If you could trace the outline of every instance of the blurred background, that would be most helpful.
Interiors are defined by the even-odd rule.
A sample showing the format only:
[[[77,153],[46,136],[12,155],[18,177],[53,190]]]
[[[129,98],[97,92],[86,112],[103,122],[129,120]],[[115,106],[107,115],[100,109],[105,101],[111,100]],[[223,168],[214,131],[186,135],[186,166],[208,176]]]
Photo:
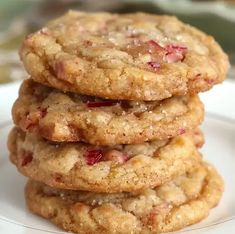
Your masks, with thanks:
[[[48,21],[62,14],[69,9],[75,9],[85,11],[106,11],[123,13],[140,11],[161,14],[166,14],[175,15],[183,21],[199,28],[215,37],[229,55],[232,66],[230,70],[229,78],[235,78],[235,0],[214,1],[178,0],[0,0],[0,84],[4,84],[18,80],[23,79],[26,75],[19,60],[18,51],[21,41],[25,35],[38,29]]]

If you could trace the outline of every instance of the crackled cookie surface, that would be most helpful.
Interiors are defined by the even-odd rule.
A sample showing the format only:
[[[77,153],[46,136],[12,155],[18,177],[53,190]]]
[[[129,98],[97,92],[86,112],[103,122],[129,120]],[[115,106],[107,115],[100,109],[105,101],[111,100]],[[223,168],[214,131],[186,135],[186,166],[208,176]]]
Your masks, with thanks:
[[[25,189],[26,203],[31,211],[47,219],[66,230],[81,234],[86,233],[98,233],[107,234],[118,233],[122,234],[126,233],[156,233],[167,232],[177,230],[200,221],[208,215],[211,208],[218,204],[223,191],[223,181],[214,168],[206,163],[204,165],[175,179],[172,181],[152,189],[146,189],[137,194],[124,193],[106,194],[55,189],[34,181],[29,181]]]
[[[169,140],[155,141],[132,145],[99,146],[95,146],[82,143],[57,143],[47,141],[36,135],[24,132],[18,128],[14,128],[9,135],[8,145],[11,160],[22,174],[36,181],[40,181],[53,187],[69,189],[75,189],[91,191],[113,193],[111,192],[133,191],[156,186],[168,181],[177,176],[183,174],[187,171],[197,166],[201,161],[201,157],[197,150],[196,146],[200,147],[203,143],[202,133],[198,130],[194,132],[182,135]]]
[[[188,96],[174,97],[161,101],[151,101],[147,102],[141,101],[126,101],[106,100],[88,96],[84,96],[72,93],[67,93],[41,85],[29,79],[24,82],[19,93],[19,97],[15,103],[12,111],[15,124],[21,127],[21,129],[27,132],[36,132],[45,138],[55,141],[83,141],[91,144],[102,145],[127,144],[139,143],[150,140],[165,139],[176,136],[195,128],[202,122],[204,115],[203,105],[197,96]]]
[[[50,23],[39,31],[30,35],[24,40],[20,54],[26,69],[35,81],[66,91],[70,91],[112,99],[141,100],[161,100],[176,95],[192,94],[210,89],[214,84],[222,82],[228,69],[228,58],[213,38],[188,25],[182,23],[174,17],[153,15],[141,13],[120,15],[107,13],[87,13],[71,11],[70,12]]]

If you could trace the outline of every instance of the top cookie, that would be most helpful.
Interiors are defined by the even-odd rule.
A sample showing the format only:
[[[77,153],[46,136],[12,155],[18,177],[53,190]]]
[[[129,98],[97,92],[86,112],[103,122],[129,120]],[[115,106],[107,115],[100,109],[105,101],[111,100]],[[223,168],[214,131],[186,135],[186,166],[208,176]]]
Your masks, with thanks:
[[[161,100],[176,95],[192,94],[210,89],[215,84],[223,81],[229,66],[228,58],[213,38],[188,25],[184,24],[174,17],[153,15],[141,13],[120,15],[107,13],[88,13],[71,11],[51,23],[37,32],[28,36],[23,43],[20,54],[26,69],[35,81],[63,90],[112,99],[141,100]]]

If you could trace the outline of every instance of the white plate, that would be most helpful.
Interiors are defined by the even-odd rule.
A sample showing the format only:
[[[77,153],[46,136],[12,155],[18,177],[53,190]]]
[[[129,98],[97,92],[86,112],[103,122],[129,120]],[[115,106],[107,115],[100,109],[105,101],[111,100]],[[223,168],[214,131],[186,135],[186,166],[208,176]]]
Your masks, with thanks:
[[[235,92],[235,84],[231,82],[225,82],[224,85],[215,87],[211,92],[201,95],[205,103],[208,110],[203,128],[206,138],[206,143],[202,150],[205,159],[213,163],[218,169],[225,181],[225,192],[219,206],[212,210],[209,217],[200,223],[189,227],[180,232],[193,233],[208,233],[218,234],[235,232],[235,191],[234,187],[235,181],[235,146],[234,142],[235,138]],[[41,218],[30,213],[25,206],[23,195],[23,189],[26,179],[17,173],[16,169],[8,160],[8,155],[6,147],[6,141],[9,130],[12,126],[10,119],[10,107],[17,94],[16,91],[19,84],[13,84],[4,88],[0,86],[0,148],[1,150],[0,157],[0,234],[12,233],[23,234],[64,233],[42,218]]]

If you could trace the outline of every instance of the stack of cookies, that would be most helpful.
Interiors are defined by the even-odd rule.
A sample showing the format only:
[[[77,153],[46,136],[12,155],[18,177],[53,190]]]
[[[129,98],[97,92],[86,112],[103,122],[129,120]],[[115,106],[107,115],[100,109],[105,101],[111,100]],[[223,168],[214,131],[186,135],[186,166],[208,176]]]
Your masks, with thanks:
[[[228,58],[213,38],[190,26],[184,24],[174,17],[153,15],[141,13],[120,15],[107,13],[87,13],[71,11],[25,39],[19,54],[30,77],[23,82],[12,112],[15,125],[9,136],[8,144],[11,160],[22,174],[30,178],[25,189],[26,202],[31,211],[46,218],[66,230],[78,233],[158,233],[176,230],[200,221],[208,215],[210,209],[219,203],[223,190],[223,182],[214,167],[205,162],[198,150],[204,143],[203,135],[198,126],[202,123],[205,111],[197,93],[208,90],[215,84],[223,81],[228,69]]]

